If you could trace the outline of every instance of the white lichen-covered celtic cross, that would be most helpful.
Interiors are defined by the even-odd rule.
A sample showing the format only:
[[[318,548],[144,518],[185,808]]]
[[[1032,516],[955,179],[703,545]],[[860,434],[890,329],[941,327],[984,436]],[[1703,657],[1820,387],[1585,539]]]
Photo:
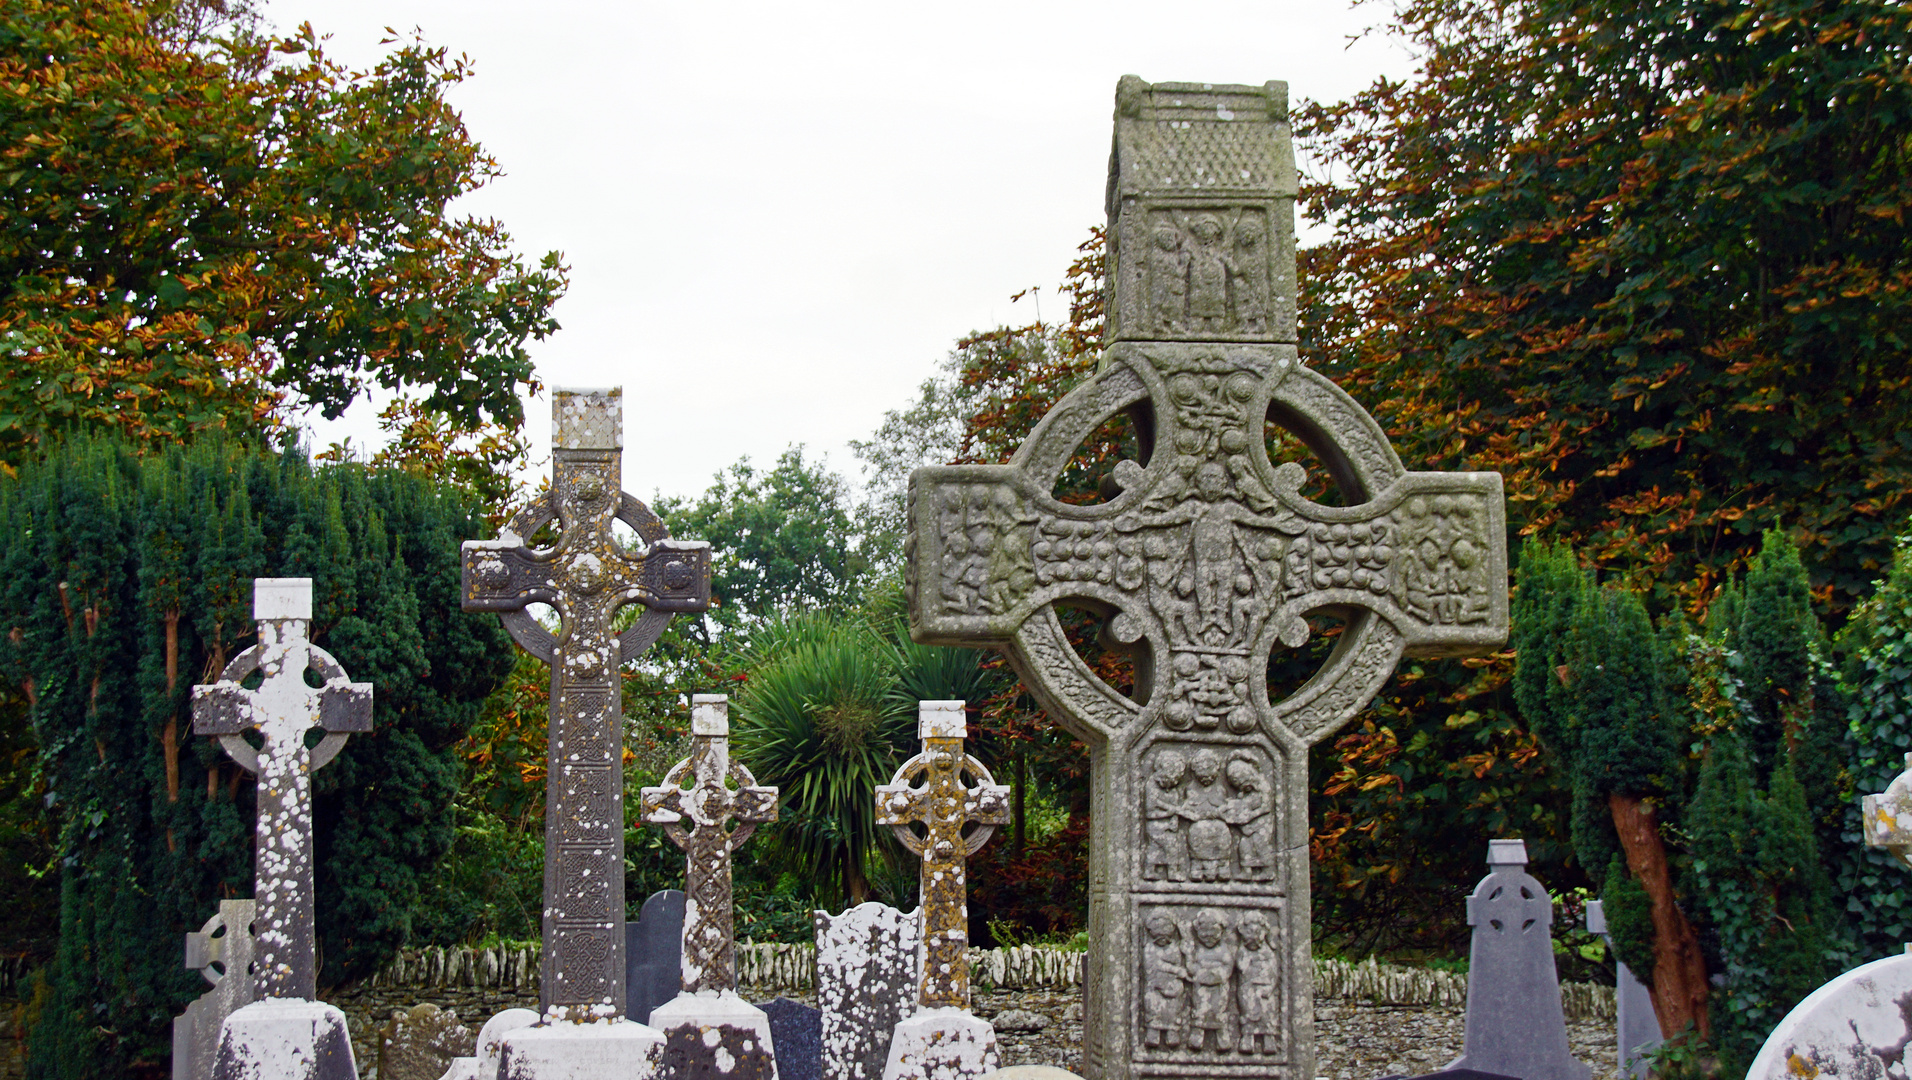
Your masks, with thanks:
[[[705,611],[709,605],[709,545],[671,540],[662,522],[643,503],[621,491],[621,390],[554,389],[554,472],[550,490],[516,515],[495,541],[467,541],[462,548],[463,609],[498,613],[517,644],[551,665],[545,853],[541,1002],[549,1019],[585,1021],[624,1014],[625,1003],[623,736],[619,668],[654,643],[674,613]],[[526,608],[536,602],[554,607],[561,625],[554,636]],[[647,608],[622,634],[615,627],[617,613],[629,604]],[[619,520],[636,534],[628,548],[612,531]],[[558,531],[549,547],[535,543],[548,526]]]
[[[256,998],[315,999],[316,990],[311,774],[334,758],[350,733],[371,731],[374,692],[371,684],[350,682],[338,662],[309,640],[312,605],[312,579],[255,578],[254,609],[259,641],[229,662],[217,682],[193,687],[194,733],[217,736],[229,757],[256,776],[257,803],[253,958]],[[316,726],[326,732],[315,747],[306,747],[307,732]],[[257,732],[262,744],[256,749],[244,738],[247,731]],[[261,677],[256,689],[243,685],[256,673]],[[320,685],[309,685],[307,671],[315,673]]]
[[[918,1005],[925,1009],[947,1008],[966,1009],[969,1003],[966,862],[993,834],[995,825],[1009,822],[1009,788],[995,784],[986,767],[965,751],[966,721],[964,701],[924,701],[919,703],[919,735],[923,750],[900,766],[889,784],[876,788],[877,824],[890,826],[902,843],[920,858],[919,881],[922,916]]]
[[[666,836],[687,855],[682,968],[682,990],[687,993],[736,990],[736,978],[731,853],[751,836],[758,824],[776,820],[778,788],[759,786],[747,768],[729,758],[727,696],[694,694],[692,701],[692,751],[672,768],[660,786],[642,789],[642,820],[663,827]]]
[[[1506,534],[1498,474],[1407,472],[1372,416],[1296,355],[1292,205],[1296,190],[1284,85],[1149,84],[1130,76],[1118,86],[1108,209],[1107,347],[1096,373],[1054,406],[1008,464],[921,468],[911,479],[908,577],[912,636],[921,643],[1001,647],[1046,711],[1091,746],[1090,931],[1083,1064],[1088,1077],[1313,1077],[1307,791],[1309,750],[1364,708],[1404,655],[1464,655],[1498,648],[1507,634]],[[1057,479],[1085,440],[1120,415],[1131,419],[1141,459],[1117,464],[1094,505],[1065,504],[1052,496]],[[1093,675],[1066,638],[1058,604],[1104,616],[1103,641],[1132,655],[1137,678],[1130,697]],[[1342,623],[1324,667],[1290,695],[1271,701],[1267,673],[1272,649],[1303,647],[1323,614]],[[1269,461],[1271,426],[1313,452],[1337,488],[1339,506],[1309,500],[1304,465]]]

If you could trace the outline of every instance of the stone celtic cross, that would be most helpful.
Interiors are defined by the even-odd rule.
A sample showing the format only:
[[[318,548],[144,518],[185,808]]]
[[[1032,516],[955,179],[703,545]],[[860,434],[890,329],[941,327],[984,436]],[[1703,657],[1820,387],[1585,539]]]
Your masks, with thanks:
[[[1464,655],[1496,648],[1507,635],[1506,542],[1498,474],[1406,472],[1376,421],[1328,379],[1298,363],[1294,325],[1293,199],[1297,191],[1283,85],[1148,84],[1131,76],[1118,86],[1109,194],[1107,347],[1097,373],[1054,406],[1007,465],[930,467],[915,472],[910,488],[909,582],[912,637],[923,643],[1001,647],[1048,712],[1092,747],[1091,944],[1085,1007],[1084,1066],[1097,1079],[1164,1076],[1313,1077],[1307,791],[1309,750],[1365,707],[1404,655]],[[1052,498],[1053,484],[1085,438],[1118,414],[1131,418],[1143,459],[1116,465],[1099,504],[1069,505]],[[1054,609],[1060,602],[1105,615],[1104,641],[1130,651],[1137,671],[1133,698],[1102,684],[1074,652]],[[1337,617],[1343,628],[1321,670],[1290,696],[1270,701],[1266,673],[1272,648],[1304,646],[1313,614]],[[1323,463],[1343,505],[1304,498],[1305,467],[1268,460],[1268,426],[1283,429]]]
[[[467,541],[462,548],[463,609],[498,613],[517,644],[551,665],[541,996],[547,1018],[580,1020],[624,1013],[624,827],[620,666],[652,645],[674,613],[704,611],[709,605],[709,545],[671,540],[662,522],[643,503],[621,491],[621,390],[554,389],[554,472],[550,489],[515,516],[495,541]],[[536,602],[555,608],[561,626],[554,636],[526,608]],[[647,609],[621,634],[614,623],[619,609],[636,603]],[[636,532],[636,546],[628,549],[612,531],[617,520]],[[557,536],[548,548],[531,546],[541,530],[556,525]]]
[[[254,968],[256,998],[316,999],[311,774],[338,754],[350,733],[371,731],[373,691],[371,684],[350,682],[340,664],[308,639],[313,604],[311,578],[255,578],[254,609],[259,641],[229,662],[217,682],[194,686],[192,698],[195,734],[218,736],[227,755],[256,777],[257,805],[255,869]],[[326,732],[315,747],[306,747],[306,733],[315,726]],[[256,751],[243,735],[256,730],[262,741]],[[255,671],[261,678],[256,690],[242,685]],[[322,685],[309,686],[306,672],[315,672]]]
[[[727,696],[694,694],[692,720],[693,746],[690,755],[673,766],[661,786],[642,789],[642,820],[664,827],[665,835],[687,855],[682,987],[687,992],[736,990],[731,853],[751,836],[758,824],[777,819],[778,788],[759,786],[747,768],[729,759]]]
[[[876,788],[877,824],[890,826],[898,838],[921,859],[919,875],[922,922],[919,1005],[924,1008],[969,1008],[966,860],[991,838],[995,826],[1009,822],[1009,788],[995,784],[986,767],[965,752],[966,722],[963,701],[924,701],[919,703],[919,735],[924,750],[901,765],[889,784]],[[920,837],[912,826],[920,823],[926,831]],[[971,825],[977,826],[966,838],[962,830]],[[975,783],[964,784],[965,774]]]

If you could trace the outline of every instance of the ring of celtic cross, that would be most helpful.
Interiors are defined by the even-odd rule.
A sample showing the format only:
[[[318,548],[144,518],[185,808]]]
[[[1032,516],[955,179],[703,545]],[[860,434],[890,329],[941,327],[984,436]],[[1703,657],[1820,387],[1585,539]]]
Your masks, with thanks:
[[[888,803],[880,808],[892,815],[907,814],[918,799],[938,797],[934,771],[949,767],[949,759],[955,756],[945,751],[933,749],[921,752],[901,764],[888,785],[878,791],[901,788],[907,790],[891,792]],[[940,820],[953,820],[963,817],[965,810],[973,801],[990,799],[990,788],[998,788],[986,766],[973,756],[965,754],[950,782],[951,790],[942,796],[956,802],[951,806],[930,808]],[[891,823],[892,832],[913,854],[922,855],[927,845],[926,838],[916,835],[912,822]],[[996,825],[980,821],[971,833],[965,836],[966,855],[974,855],[993,836]],[[962,784],[961,777],[966,774],[975,780],[974,786]]]
[[[219,681],[238,685],[259,669],[264,647],[256,644],[236,655],[221,672]],[[350,683],[349,679],[341,664],[325,650],[308,642],[306,646],[308,659],[306,670],[318,672],[322,682]],[[249,773],[259,772],[258,751],[240,734],[222,734],[217,737],[227,755]],[[310,752],[309,770],[316,771],[325,766],[340,752],[347,741],[350,733],[328,731]]]
[[[524,607],[496,612],[512,639],[534,657],[550,664],[557,646],[557,638]],[[619,635],[620,663],[629,662],[654,644],[668,624],[673,612],[647,608],[632,626]],[[621,492],[615,519],[630,527],[647,546],[669,537],[667,527],[648,506],[629,494]],[[507,531],[525,539],[527,549],[531,537],[559,518],[553,495],[548,490],[515,514],[507,526]],[[528,550],[532,561],[550,561],[558,556],[559,548]],[[684,580],[667,580],[667,587],[680,588],[689,582]]]

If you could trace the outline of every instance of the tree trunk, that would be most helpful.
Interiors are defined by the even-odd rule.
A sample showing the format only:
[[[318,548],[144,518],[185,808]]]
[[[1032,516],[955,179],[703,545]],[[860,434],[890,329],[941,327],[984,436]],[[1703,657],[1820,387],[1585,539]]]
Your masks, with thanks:
[[[1610,812],[1631,872],[1649,896],[1654,930],[1654,968],[1650,992],[1662,1036],[1671,1040],[1690,1025],[1702,1040],[1711,1040],[1707,1007],[1708,982],[1695,931],[1675,902],[1666,856],[1651,806],[1639,797],[1615,793],[1609,796]]]
[[[846,846],[844,866],[845,882],[851,905],[861,904],[868,900],[870,891],[868,883],[861,871],[859,855],[853,848]]]
[[[178,802],[180,787],[179,748],[177,741],[177,716],[169,716],[162,733],[162,745],[168,801]],[[178,609],[173,609],[166,614],[165,664],[166,691],[170,702],[175,689],[178,663]]]

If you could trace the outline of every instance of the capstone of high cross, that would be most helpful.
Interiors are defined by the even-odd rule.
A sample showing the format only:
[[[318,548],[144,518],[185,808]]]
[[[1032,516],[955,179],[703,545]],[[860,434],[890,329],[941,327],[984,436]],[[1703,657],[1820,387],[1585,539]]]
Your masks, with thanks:
[[[1009,823],[1009,787],[996,784],[983,764],[965,752],[966,720],[963,701],[924,701],[919,703],[919,736],[924,750],[901,765],[889,784],[876,788],[877,825],[889,825],[903,844],[920,857],[919,879],[922,916],[920,1004],[924,1009],[969,1007],[966,861],[990,839],[996,825]]]
[[[620,666],[653,644],[675,612],[701,612],[709,607],[709,545],[671,540],[664,525],[642,502],[621,491],[621,389],[554,389],[554,461],[551,488],[518,513],[494,541],[467,541],[462,548],[463,609],[498,613],[517,644],[551,665],[541,997],[548,1018],[582,1020],[619,1015],[624,1011],[624,826]],[[560,630],[549,632],[527,608],[538,602],[555,609]],[[646,608],[621,634],[614,624],[619,609],[635,604]],[[629,548],[612,530],[620,521],[636,534]],[[558,533],[549,546],[536,546],[542,531],[554,525]]]
[[[658,825],[687,856],[682,988],[685,993],[736,990],[731,853],[749,838],[758,824],[777,819],[778,787],[759,786],[747,768],[729,758],[727,696],[694,694],[692,702],[692,751],[671,769],[660,786],[641,789],[643,821]]]
[[[257,807],[255,865],[254,978],[257,998],[316,999],[316,984],[311,775],[340,752],[350,733],[371,731],[374,692],[371,684],[351,682],[335,659],[309,641],[313,586],[309,578],[255,578],[254,607],[259,642],[229,661],[217,682],[192,687],[194,733],[217,736],[227,755],[256,777]],[[306,747],[306,733],[316,726],[326,733],[315,747]],[[262,742],[256,751],[243,735],[256,730]],[[256,690],[242,684],[256,672],[262,678]],[[308,686],[307,671],[315,672],[321,685]]]
[[[1091,927],[1084,1035],[1084,1070],[1098,1080],[1151,1076],[1313,1078],[1307,792],[1309,748],[1347,723],[1381,688],[1403,656],[1476,654],[1499,647],[1507,633],[1506,538],[1498,474],[1407,472],[1371,415],[1296,355],[1292,208],[1296,187],[1284,85],[1149,84],[1129,76],[1118,87],[1108,200],[1108,340],[1097,373],[1052,408],[1007,465],[924,467],[911,478],[908,579],[912,638],[923,643],[1001,647],[1047,712],[1092,747]],[[1118,462],[1095,505],[1062,504],[1051,491],[1078,447],[1108,419],[1130,418],[1142,460]],[[1137,676],[1132,698],[1099,681],[1071,647],[1055,609],[1063,603],[1104,615],[1103,642],[1130,651]],[[1303,647],[1319,614],[1343,624],[1323,667],[1293,694],[1271,701],[1266,674],[1272,649]],[[1310,501],[1304,465],[1268,459],[1270,425],[1307,447],[1326,469],[1342,505]]]

